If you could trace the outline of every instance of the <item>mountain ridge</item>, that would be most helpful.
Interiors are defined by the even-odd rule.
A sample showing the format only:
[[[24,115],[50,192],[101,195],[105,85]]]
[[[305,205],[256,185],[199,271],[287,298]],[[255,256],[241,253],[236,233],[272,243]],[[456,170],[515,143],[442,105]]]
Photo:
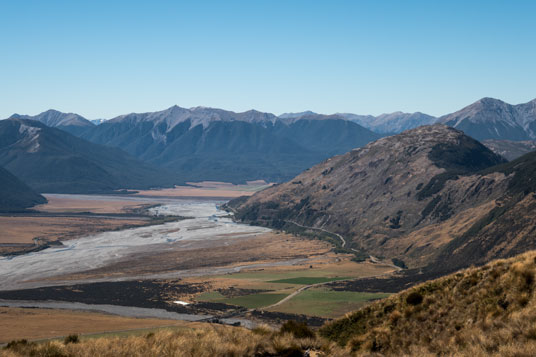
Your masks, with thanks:
[[[489,97],[485,97],[453,113],[445,115],[439,118],[438,122],[463,130],[466,134],[471,136],[478,140],[497,139],[519,141],[536,139],[536,99],[528,102],[515,105],[509,104],[501,100]]]
[[[536,191],[531,175],[536,175],[536,153],[530,153],[510,163],[460,131],[440,124],[424,126],[390,137],[383,138],[364,147],[329,159],[305,171],[290,181],[264,190],[247,199],[240,199],[228,202],[238,220],[283,229],[292,229],[288,222],[292,221],[308,227],[318,227],[342,235],[349,243],[349,247],[375,255],[403,261],[411,268],[439,268],[451,271],[472,264],[481,264],[494,258],[510,256],[536,246],[536,241],[529,232],[536,227],[530,218],[536,199],[531,193]]]
[[[51,128],[40,122],[26,119],[7,119],[0,121],[0,164],[26,182],[31,187],[38,192],[83,193],[110,192],[118,189],[133,188],[147,188],[163,185],[169,185],[173,184],[173,178],[163,170],[158,171],[118,149],[94,144],[86,141],[57,128]]]

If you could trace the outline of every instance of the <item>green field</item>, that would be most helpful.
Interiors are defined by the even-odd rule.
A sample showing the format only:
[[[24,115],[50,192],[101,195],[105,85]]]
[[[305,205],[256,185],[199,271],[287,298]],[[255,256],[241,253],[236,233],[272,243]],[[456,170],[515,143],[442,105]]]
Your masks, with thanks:
[[[270,283],[283,283],[288,284],[309,285],[323,283],[340,280],[344,280],[351,279],[350,277],[297,277],[295,278],[291,278],[283,279],[268,281]]]
[[[307,289],[290,300],[275,308],[274,311],[303,314],[325,317],[338,317],[349,311],[357,309],[363,306],[372,300],[384,298],[390,295],[386,293],[370,293],[339,291],[334,291],[324,287]]]
[[[279,301],[289,294],[275,293],[261,293],[242,296],[237,297],[227,298],[217,291],[202,293],[197,299],[199,301],[204,301],[224,303],[232,305],[242,306],[248,308],[256,308],[268,306],[273,304]]]
[[[334,279],[346,279],[349,277],[362,277],[358,272],[351,273],[353,272],[345,271],[341,272],[328,270],[329,269],[310,269],[306,270],[287,271],[275,272],[266,272],[262,271],[250,272],[241,272],[227,275],[226,278],[242,279],[251,281],[274,282],[272,281],[300,278],[318,277]]]

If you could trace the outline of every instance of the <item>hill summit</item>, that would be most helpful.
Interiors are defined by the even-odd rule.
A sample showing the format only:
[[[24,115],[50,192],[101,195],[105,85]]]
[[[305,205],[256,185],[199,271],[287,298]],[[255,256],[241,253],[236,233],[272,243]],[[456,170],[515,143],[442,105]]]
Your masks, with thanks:
[[[532,193],[536,191],[531,176],[536,168],[536,153],[530,153],[510,163],[461,131],[438,124],[431,126],[425,126],[381,139],[346,154],[331,158],[307,170],[288,182],[269,188],[246,199],[237,199],[229,203],[238,220],[283,229],[302,227],[332,232],[345,238],[347,248],[363,251],[368,254],[404,262],[407,267],[452,270],[474,264],[482,264],[494,258],[511,256],[536,247],[536,240],[530,232],[536,226],[530,216],[536,200]]]

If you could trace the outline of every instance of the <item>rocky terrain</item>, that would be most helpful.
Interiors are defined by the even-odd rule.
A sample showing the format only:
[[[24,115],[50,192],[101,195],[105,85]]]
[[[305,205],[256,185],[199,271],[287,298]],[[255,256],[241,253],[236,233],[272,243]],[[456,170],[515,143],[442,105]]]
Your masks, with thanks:
[[[364,147],[330,159],[304,172],[288,182],[262,191],[248,199],[236,199],[228,204],[239,220],[278,228],[289,229],[297,224],[339,234],[348,242],[347,247],[363,251],[372,255],[401,261],[410,268],[442,269],[447,270],[485,262],[493,258],[511,256],[535,246],[534,233],[535,226],[531,214],[535,200],[531,175],[536,168],[535,155],[530,154],[510,163],[460,131],[443,125],[421,127],[398,135],[381,139]]]

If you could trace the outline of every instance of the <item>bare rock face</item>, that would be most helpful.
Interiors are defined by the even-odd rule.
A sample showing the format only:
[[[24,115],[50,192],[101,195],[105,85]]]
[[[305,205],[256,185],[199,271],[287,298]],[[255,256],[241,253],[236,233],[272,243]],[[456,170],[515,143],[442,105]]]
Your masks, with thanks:
[[[501,156],[495,154],[480,143],[457,130],[443,125],[421,126],[391,137],[383,138],[346,154],[329,159],[299,175],[289,182],[264,190],[245,201],[239,200],[230,203],[240,220],[279,227],[290,221],[304,226],[320,228],[343,235],[349,242],[349,246],[361,249],[373,255],[404,259],[414,266],[425,265],[433,259],[439,250],[464,229],[468,228],[494,207],[493,201],[504,193],[509,181],[507,175],[501,172],[479,173],[483,169],[506,162]],[[433,225],[444,228],[446,233],[432,239],[428,238],[435,232],[422,230]],[[463,219],[463,211],[474,209],[471,219]]]

